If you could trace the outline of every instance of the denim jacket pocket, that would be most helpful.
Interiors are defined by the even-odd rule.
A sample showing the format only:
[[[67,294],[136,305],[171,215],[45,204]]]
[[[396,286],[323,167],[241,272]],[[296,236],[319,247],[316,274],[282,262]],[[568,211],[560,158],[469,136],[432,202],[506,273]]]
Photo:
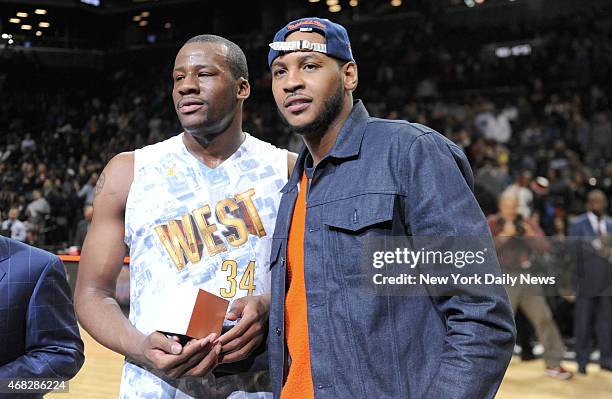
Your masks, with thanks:
[[[346,230],[347,233],[353,233],[358,234],[372,226],[392,221],[393,217],[395,196],[394,194],[366,193],[343,199],[330,202],[326,204],[325,214],[323,217],[323,223],[331,228],[338,230]]]
[[[339,278],[362,275],[367,265],[364,258],[369,248],[376,244],[376,237],[389,236],[391,232],[394,210],[395,194],[367,193],[331,202],[326,204],[323,217],[323,224],[327,226],[327,242],[326,249],[328,254],[326,258],[331,260]]]

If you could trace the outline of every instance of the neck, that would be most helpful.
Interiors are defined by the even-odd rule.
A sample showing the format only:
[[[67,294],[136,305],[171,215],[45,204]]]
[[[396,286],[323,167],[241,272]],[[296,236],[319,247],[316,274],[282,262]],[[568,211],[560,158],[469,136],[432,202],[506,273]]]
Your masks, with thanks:
[[[319,133],[305,134],[303,137],[305,144],[309,151],[313,159],[313,166],[316,166],[329,152],[335,143],[338,135],[342,127],[348,118],[353,108],[352,96],[345,96],[343,106],[341,111],[335,119],[323,133]]]
[[[240,146],[246,137],[242,131],[242,113],[238,112],[228,127],[219,133],[207,134],[190,133],[185,131],[183,137],[183,142],[190,153],[199,160],[209,167],[214,168],[231,156]]]

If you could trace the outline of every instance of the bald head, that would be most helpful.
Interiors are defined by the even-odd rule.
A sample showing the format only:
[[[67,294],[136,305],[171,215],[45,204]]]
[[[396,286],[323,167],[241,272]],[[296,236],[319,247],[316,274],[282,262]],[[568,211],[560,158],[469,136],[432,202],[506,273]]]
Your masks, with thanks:
[[[589,192],[587,196],[587,209],[592,212],[597,216],[601,216],[605,213],[608,203],[607,198],[603,191],[599,190],[600,189],[596,189]]]
[[[185,44],[185,45],[193,43],[207,43],[216,44],[222,46],[226,49],[225,54],[230,70],[234,78],[238,79],[242,77],[248,81],[248,67],[245,54],[239,46],[233,42],[220,36],[207,34],[199,35],[190,38]]]
[[[515,192],[510,190],[505,190],[501,195],[499,199],[498,205],[500,213],[504,219],[509,220],[513,220],[517,217],[519,203],[518,202],[518,197]]]

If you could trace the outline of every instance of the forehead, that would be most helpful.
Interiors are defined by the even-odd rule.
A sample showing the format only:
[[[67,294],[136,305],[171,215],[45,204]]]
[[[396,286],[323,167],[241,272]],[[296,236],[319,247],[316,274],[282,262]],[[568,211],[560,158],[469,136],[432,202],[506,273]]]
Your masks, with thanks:
[[[175,68],[191,64],[219,65],[227,62],[227,57],[229,49],[224,44],[208,42],[195,42],[186,44],[179,50],[175,59]]]

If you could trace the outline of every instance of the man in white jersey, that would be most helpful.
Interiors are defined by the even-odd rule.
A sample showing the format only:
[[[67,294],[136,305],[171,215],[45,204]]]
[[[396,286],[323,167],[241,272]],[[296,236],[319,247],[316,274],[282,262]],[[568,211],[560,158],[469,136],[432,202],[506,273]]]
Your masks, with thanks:
[[[165,141],[114,157],[105,168],[97,183],[93,219],[84,244],[75,296],[77,313],[82,326],[101,344],[126,356],[120,392],[122,398],[271,398],[263,341],[266,333],[270,299],[269,262],[270,243],[280,199],[280,193],[295,162],[295,155],[279,149],[242,131],[242,107],[250,92],[246,59],[238,45],[218,36],[200,35],[188,40],[177,54],[173,74],[173,102],[184,132]],[[223,335],[212,334],[203,339],[184,342],[156,331],[161,305],[174,300],[173,294],[195,286],[231,301]],[[130,318],[125,318],[114,298],[116,280],[121,268],[126,246],[130,249]]]

